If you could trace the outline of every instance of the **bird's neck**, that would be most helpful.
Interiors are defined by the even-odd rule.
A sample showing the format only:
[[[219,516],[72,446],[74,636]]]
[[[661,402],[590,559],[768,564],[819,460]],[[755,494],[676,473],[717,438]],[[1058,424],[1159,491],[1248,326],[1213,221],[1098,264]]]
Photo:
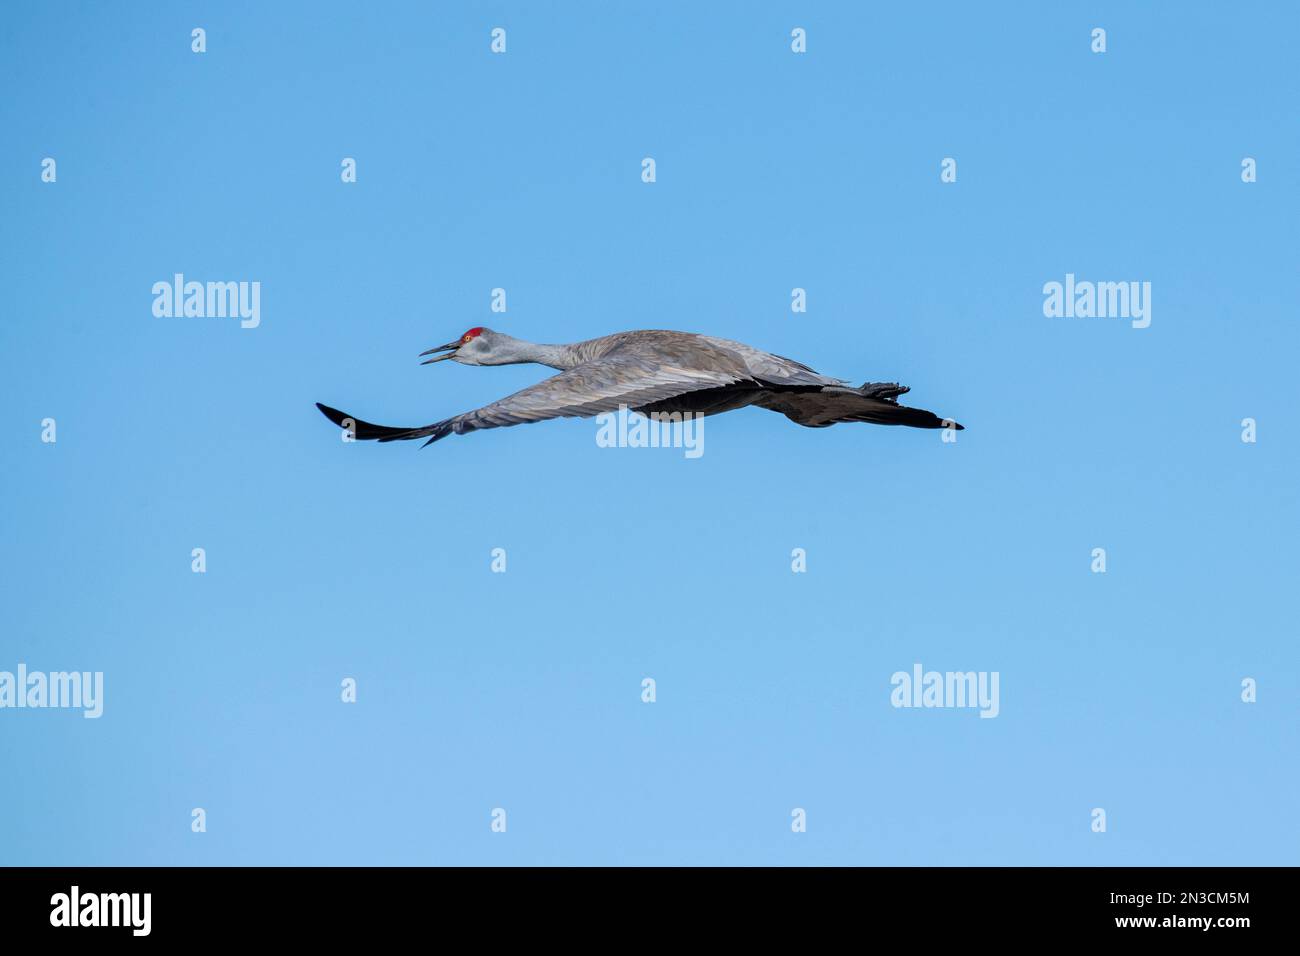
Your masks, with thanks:
[[[577,363],[566,346],[560,345],[543,344],[518,341],[512,360],[516,362],[527,362],[541,364],[559,370],[566,370],[574,367]]]

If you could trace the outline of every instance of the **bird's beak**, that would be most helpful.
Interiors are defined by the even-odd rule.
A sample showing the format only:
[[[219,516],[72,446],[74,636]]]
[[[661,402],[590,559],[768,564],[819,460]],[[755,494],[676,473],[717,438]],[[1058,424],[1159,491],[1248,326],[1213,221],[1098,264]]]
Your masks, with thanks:
[[[419,364],[426,365],[452,358],[457,350],[462,344],[461,339],[433,348],[420,353],[421,357],[441,352],[447,353],[429,359]]]

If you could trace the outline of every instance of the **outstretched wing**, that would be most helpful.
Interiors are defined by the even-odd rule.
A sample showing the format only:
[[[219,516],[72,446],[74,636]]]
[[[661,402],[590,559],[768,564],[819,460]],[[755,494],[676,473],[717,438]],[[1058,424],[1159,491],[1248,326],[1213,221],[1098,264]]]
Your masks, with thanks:
[[[891,383],[868,383],[861,388],[843,387],[827,387],[820,390],[800,391],[780,391],[765,393],[755,404],[783,413],[796,423],[810,427],[823,427],[842,422],[862,422],[936,429],[948,427],[963,431],[963,425],[939,417],[928,411],[898,404],[895,397],[910,390],[906,387]]]
[[[481,408],[427,426],[408,428],[374,425],[318,403],[323,415],[344,428],[350,420],[356,439],[386,441],[428,438],[427,445],[448,435],[564,417],[589,417],[624,406],[633,409],[694,391],[728,386],[752,380],[741,362],[725,362],[715,369],[690,368],[682,364],[665,364],[629,355],[606,355],[599,360],[574,367]]]

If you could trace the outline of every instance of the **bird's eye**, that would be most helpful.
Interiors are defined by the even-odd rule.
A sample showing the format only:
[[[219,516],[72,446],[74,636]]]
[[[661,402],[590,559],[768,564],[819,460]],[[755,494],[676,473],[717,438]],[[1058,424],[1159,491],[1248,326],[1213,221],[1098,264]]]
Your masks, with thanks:
[[[473,337],[471,335],[467,334],[463,337],[463,342],[467,343],[471,341]]]

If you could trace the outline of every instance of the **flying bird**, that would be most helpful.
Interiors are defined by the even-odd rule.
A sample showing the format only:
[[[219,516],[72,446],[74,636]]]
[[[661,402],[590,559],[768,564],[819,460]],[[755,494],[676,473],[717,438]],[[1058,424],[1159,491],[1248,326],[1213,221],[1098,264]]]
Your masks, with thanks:
[[[385,441],[426,439],[425,446],[449,435],[564,417],[590,417],[624,407],[646,415],[683,413],[716,414],[752,405],[779,412],[800,425],[819,428],[846,421],[927,428],[964,428],[927,411],[898,404],[896,399],[910,388],[896,383],[870,382],[855,388],[843,380],[822,375],[801,363],[734,341],[694,333],[660,330],[629,331],[569,344],[535,344],[483,327],[474,327],[456,340],[421,353],[425,365],[449,359],[464,365],[542,364],[560,373],[478,409],[423,426],[399,427],[374,424],[317,402],[317,406],[332,423],[351,430],[355,439]]]

